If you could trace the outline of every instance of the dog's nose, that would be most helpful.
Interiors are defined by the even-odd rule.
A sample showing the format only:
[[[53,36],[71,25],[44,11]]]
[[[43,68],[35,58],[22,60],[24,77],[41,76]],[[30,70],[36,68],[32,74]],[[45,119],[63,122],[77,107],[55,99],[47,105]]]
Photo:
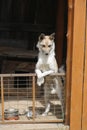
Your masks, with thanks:
[[[45,55],[48,55],[48,53],[45,53]]]

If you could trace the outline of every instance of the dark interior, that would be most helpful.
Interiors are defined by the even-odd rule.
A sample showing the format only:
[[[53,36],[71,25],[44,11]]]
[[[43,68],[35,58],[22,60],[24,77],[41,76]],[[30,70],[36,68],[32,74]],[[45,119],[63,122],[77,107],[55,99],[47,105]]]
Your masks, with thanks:
[[[61,65],[64,60],[65,62],[66,56],[66,45],[67,41],[66,41],[67,21],[67,0],[65,0],[63,3],[63,0],[6,0],[0,0],[0,69],[1,73],[11,73],[9,72],[11,71],[7,71],[6,64],[9,66],[12,66],[12,64],[15,64],[14,71],[12,70],[11,72],[15,72],[16,71],[17,63],[22,62],[26,62],[26,64],[30,62],[31,62],[35,63],[37,59],[37,53],[36,44],[38,40],[38,35],[39,37],[40,33],[50,34],[54,32],[56,32],[56,38],[55,40],[57,45],[55,45],[59,48],[59,52],[56,48],[57,56],[57,61],[59,58],[59,64]],[[7,62],[10,60],[9,65]],[[2,68],[6,68],[6,70],[4,69]]]

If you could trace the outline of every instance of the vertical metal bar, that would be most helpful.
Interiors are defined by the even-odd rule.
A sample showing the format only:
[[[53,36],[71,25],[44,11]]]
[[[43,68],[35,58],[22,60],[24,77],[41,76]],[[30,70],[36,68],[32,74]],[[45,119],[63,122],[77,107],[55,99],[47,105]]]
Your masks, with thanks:
[[[33,80],[32,83],[32,88],[33,86],[32,90],[33,102],[33,121],[35,121],[35,76],[33,76],[32,79]]]
[[[2,121],[4,121],[4,88],[3,81],[3,77],[1,75],[1,96],[2,108]]]

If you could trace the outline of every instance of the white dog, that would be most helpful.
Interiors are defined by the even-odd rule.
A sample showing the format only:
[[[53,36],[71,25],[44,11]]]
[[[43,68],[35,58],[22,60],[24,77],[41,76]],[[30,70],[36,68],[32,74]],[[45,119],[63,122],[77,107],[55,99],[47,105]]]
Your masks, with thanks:
[[[54,33],[50,35],[49,36],[44,34],[41,34],[39,37],[39,39],[37,45],[38,50],[39,48],[38,60],[36,66],[35,71],[37,75],[37,82],[38,86],[41,86],[44,82],[44,92],[45,102],[46,106],[45,111],[42,115],[44,116],[47,115],[50,110],[49,94],[52,93],[50,94],[55,94],[55,92],[58,96],[61,102],[62,102],[62,100],[61,87],[59,83],[58,78],[57,76],[49,76],[51,77],[50,79],[47,75],[54,73],[57,73],[58,71],[58,67],[55,57],[55,46],[54,39],[55,33]],[[45,83],[44,80],[45,76],[49,78],[46,78]],[[62,107],[62,111],[63,113],[63,109]]]

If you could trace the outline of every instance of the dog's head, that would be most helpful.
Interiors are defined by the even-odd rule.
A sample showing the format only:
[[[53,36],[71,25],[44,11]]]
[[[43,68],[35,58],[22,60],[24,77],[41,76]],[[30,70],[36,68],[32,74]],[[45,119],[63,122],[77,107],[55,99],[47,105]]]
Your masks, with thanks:
[[[54,40],[55,36],[55,33],[50,34],[52,35],[48,35],[42,34],[40,35],[39,38],[38,42],[37,47],[38,48],[40,52],[44,53],[45,55],[49,55],[49,52],[50,54],[53,50],[54,52],[55,46]]]

